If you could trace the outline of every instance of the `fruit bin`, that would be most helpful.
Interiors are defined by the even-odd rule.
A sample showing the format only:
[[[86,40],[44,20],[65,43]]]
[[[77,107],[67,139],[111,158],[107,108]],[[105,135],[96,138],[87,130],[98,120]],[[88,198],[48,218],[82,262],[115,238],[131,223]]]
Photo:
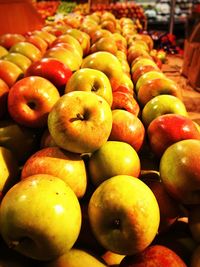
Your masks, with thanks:
[[[78,12],[52,17],[39,28],[21,33],[5,33],[0,35],[0,170],[1,186],[0,225],[0,263],[6,266],[39,267],[54,267],[117,266],[121,267],[136,266],[149,266],[198,267],[200,258],[199,204],[200,168],[200,131],[198,120],[194,120],[190,112],[195,111],[188,96],[193,92],[191,87],[186,97],[184,85],[185,80],[180,71],[182,62],[181,56],[169,55],[166,51],[155,49],[154,42],[148,32],[140,30],[136,21],[128,17],[117,18],[112,12],[103,10],[84,14]]]

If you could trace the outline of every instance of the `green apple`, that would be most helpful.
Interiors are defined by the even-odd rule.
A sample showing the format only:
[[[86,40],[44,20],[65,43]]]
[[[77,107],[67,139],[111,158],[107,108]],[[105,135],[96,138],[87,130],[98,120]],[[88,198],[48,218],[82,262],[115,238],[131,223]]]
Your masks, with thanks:
[[[24,54],[13,52],[9,52],[5,57],[4,55],[4,59],[10,61],[14,63],[25,73],[25,72],[31,64],[32,62],[28,57],[23,55]]]
[[[8,149],[4,147],[0,146],[0,189],[0,199],[1,199],[12,185],[15,184],[18,179],[19,170],[18,169],[18,165],[16,160],[11,150]]]
[[[142,110],[142,121],[146,127],[151,123],[151,121],[161,115],[168,114],[170,113],[182,115],[188,117],[188,113],[186,108],[184,104],[178,97],[172,95],[168,95],[162,94],[164,95],[159,95],[154,97],[146,103],[146,104]]]
[[[28,177],[35,174],[47,174],[55,176],[61,179],[67,183],[72,189],[75,193],[78,198],[83,197],[86,191],[87,183],[87,177],[85,164],[83,160],[79,154],[74,153],[62,150],[57,147],[51,147],[47,148],[41,149],[35,153],[30,156],[23,166],[21,172],[21,179]]]
[[[108,52],[104,51],[100,51],[93,53],[84,58],[82,63],[81,68],[87,68],[96,69],[101,71],[105,73],[109,79],[113,90],[119,86],[120,84],[121,77],[123,72],[122,67],[120,62],[116,56]]]
[[[2,200],[0,210],[0,218],[1,216],[0,228],[1,234],[7,245],[11,248],[28,257],[38,260],[52,260],[60,256],[70,249],[72,248],[79,234],[81,225],[81,212],[79,202],[75,194],[69,186],[65,182],[58,178],[50,175],[42,174],[30,176],[11,187]]]
[[[72,91],[60,97],[60,98],[54,106],[49,114],[48,119],[48,127],[49,131],[55,142],[58,146],[69,151],[77,153],[90,153],[100,148],[104,144],[105,144],[110,134],[112,126],[112,112],[110,107],[106,100],[100,96],[91,92],[83,91]]]
[[[75,248],[73,248],[67,252],[63,255],[55,260],[47,263],[42,266],[47,267],[78,267],[76,266],[81,267],[107,267],[107,266],[103,261],[102,259],[99,259],[93,255],[94,254],[83,249]]]
[[[108,78],[103,72],[95,69],[86,68],[75,71],[68,81],[66,85],[65,92],[66,93],[73,91],[91,91],[104,98],[108,103],[111,107],[113,101],[112,90],[109,79]]]
[[[157,233],[160,220],[160,215],[157,201],[153,193],[147,185],[139,179],[128,175],[117,175],[106,180],[99,185],[93,193],[89,201],[88,211],[90,223],[95,236],[101,245],[108,250],[123,255],[130,255],[141,252],[147,247],[148,247],[155,237]]]
[[[181,203],[187,205],[200,204],[200,196],[199,192],[200,188],[200,167],[199,163],[200,153],[200,140],[190,139],[178,141],[167,148],[163,154],[160,160],[160,166],[159,168],[161,180],[162,180],[166,189],[171,196]]]
[[[39,136],[40,132],[20,125],[14,121],[10,119],[6,119],[8,120],[1,120],[0,123],[0,146],[3,146],[10,150],[11,150],[14,155],[14,156],[20,165],[24,163],[30,155],[36,151],[39,147]]]
[[[88,166],[89,177],[94,185],[97,186],[105,180],[113,176],[122,174],[125,175],[130,175],[136,177],[138,177],[140,173],[140,160],[138,155],[135,149],[129,144],[125,142],[119,141],[108,141],[93,153],[89,159]]]
[[[41,52],[36,46],[31,43],[27,41],[22,41],[17,43],[10,48],[9,52],[13,52],[20,53],[27,57],[33,62],[40,59],[42,57],[42,53]]]

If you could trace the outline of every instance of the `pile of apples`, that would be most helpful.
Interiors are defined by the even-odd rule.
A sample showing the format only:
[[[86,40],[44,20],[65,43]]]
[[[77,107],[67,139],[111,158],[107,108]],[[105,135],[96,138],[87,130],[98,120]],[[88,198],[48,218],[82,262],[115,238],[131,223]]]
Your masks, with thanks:
[[[41,29],[23,34],[4,34],[0,36],[0,190],[1,194],[0,215],[0,265],[8,267],[14,266],[77,267],[88,266],[99,267],[108,266],[131,267],[153,266],[166,267],[197,267],[200,263],[200,164],[200,126],[192,121],[182,100],[181,89],[177,83],[167,77],[161,70],[161,60],[155,55],[153,39],[147,34],[138,33],[136,25],[132,19],[125,17],[118,19],[111,12],[105,11],[85,15],[72,13],[65,16],[62,20],[49,23]]]

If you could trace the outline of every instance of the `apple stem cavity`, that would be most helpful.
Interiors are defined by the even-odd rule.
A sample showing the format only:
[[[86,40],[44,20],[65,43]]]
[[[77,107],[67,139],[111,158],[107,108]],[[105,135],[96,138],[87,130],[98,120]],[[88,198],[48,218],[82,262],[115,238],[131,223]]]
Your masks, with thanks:
[[[115,219],[113,222],[113,228],[116,229],[120,229],[121,227],[121,223],[120,219]]]
[[[30,107],[29,108],[33,110],[36,109],[36,103],[32,101],[31,101],[26,104]]]

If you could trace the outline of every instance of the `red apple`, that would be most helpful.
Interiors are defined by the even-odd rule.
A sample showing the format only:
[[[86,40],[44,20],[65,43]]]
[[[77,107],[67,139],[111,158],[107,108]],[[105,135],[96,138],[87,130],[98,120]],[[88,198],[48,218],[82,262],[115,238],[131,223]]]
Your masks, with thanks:
[[[147,72],[155,70],[158,70],[157,64],[156,66],[150,65],[141,65],[143,66],[139,66],[131,75],[132,79],[134,84],[136,84],[138,80],[140,77],[141,76]]]
[[[121,141],[125,142],[129,144],[137,151],[139,151],[143,144],[145,135],[145,129],[140,119],[135,115],[125,110],[117,109],[113,110],[112,109],[113,120],[111,133],[109,137],[109,140],[116,141]]]
[[[7,49],[9,50],[12,46],[19,42],[24,41],[25,41],[25,37],[21,34],[10,33],[6,33],[1,35],[0,36],[0,45],[1,45]]]
[[[78,198],[82,198],[86,192],[87,182],[87,178],[85,164],[83,160],[80,155],[70,152],[62,150],[58,147],[54,146],[56,147],[52,147],[44,148],[39,150],[35,153],[30,156],[23,166],[21,173],[21,180],[32,175],[39,174],[48,174],[59,178],[66,182],[74,192]]]
[[[25,126],[30,127],[43,127],[47,125],[47,118],[49,113],[53,106],[57,101],[60,97],[59,93],[57,89],[51,82],[44,78],[37,76],[30,76],[24,78],[17,82],[13,85],[9,92],[8,99],[8,110],[12,118],[18,123]]]
[[[185,205],[200,204],[200,197],[199,193],[200,187],[200,166],[199,162],[200,154],[200,140],[190,139],[178,141],[167,148],[161,157],[159,170],[161,179],[168,193],[179,202]]]
[[[22,69],[17,66],[17,65],[12,62],[8,61],[9,60],[0,59],[0,79],[1,79],[7,84],[9,88],[16,83],[16,81],[20,80],[24,75]]]
[[[162,77],[164,78],[158,78],[150,80],[144,83],[139,89],[137,96],[139,103],[143,106],[154,97],[158,95],[165,94],[173,95],[173,96],[177,97],[182,100],[182,94],[180,86],[174,81],[173,80],[166,77]]]
[[[26,36],[26,41],[32,43],[34,45],[41,51],[42,55],[44,54],[48,47],[48,44],[44,39],[37,35],[31,34],[33,35],[31,35],[27,37]]]
[[[25,76],[39,76],[47,79],[54,84],[55,88],[56,86],[61,93],[63,93],[64,88],[72,74],[72,72],[68,66],[57,59],[55,58],[44,58],[32,63],[25,73]]]
[[[0,119],[4,116],[7,110],[7,100],[9,89],[8,85],[3,81],[5,80],[0,79]]]
[[[187,139],[196,139],[200,140],[200,133],[192,120],[188,117],[183,116],[178,114],[167,114],[156,117],[149,125],[147,131],[148,137],[152,151],[159,157],[161,157],[165,150],[171,145],[176,142]]]
[[[140,108],[138,103],[134,97],[127,93],[120,91],[114,91],[113,93],[113,97],[112,110],[119,109],[123,109],[137,116],[138,116],[139,112],[140,112]]]
[[[120,267],[167,267],[187,267],[183,260],[173,251],[165,246],[161,245],[151,245],[148,247],[142,252],[138,254],[130,256],[125,256],[122,260],[119,266]]]

